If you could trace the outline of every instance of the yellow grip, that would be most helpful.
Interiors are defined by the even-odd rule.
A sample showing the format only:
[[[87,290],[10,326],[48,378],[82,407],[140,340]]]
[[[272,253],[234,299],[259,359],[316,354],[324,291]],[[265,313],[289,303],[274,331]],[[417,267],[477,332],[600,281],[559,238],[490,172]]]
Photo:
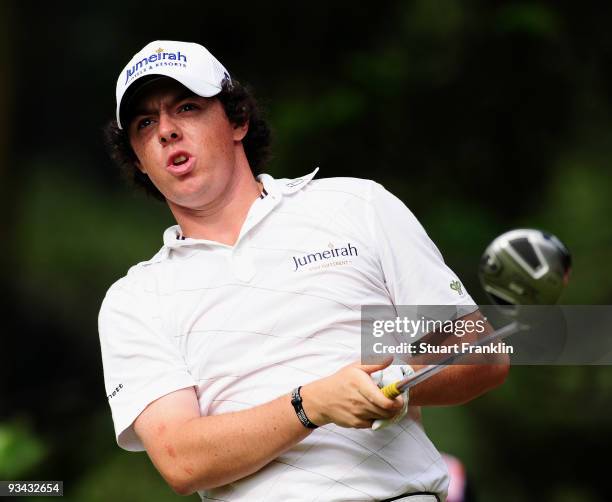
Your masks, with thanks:
[[[397,389],[397,385],[398,381],[393,383],[389,384],[382,388],[381,389],[382,393],[388,398],[390,399],[394,399],[402,393]]]

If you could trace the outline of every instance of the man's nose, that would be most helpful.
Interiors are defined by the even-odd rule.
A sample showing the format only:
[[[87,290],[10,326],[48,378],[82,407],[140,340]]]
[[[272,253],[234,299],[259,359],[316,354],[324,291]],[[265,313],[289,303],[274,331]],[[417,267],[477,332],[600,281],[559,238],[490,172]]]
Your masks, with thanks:
[[[172,120],[166,115],[162,114],[159,119],[159,126],[158,128],[159,140],[162,145],[165,145],[178,140],[181,138],[181,133],[179,128],[176,123]]]

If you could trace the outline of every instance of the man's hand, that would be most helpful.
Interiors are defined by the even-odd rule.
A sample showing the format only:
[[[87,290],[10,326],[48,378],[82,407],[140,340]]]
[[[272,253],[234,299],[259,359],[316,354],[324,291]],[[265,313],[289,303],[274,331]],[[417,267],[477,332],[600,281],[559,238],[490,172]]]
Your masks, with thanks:
[[[391,418],[402,410],[403,402],[401,396],[393,400],[384,396],[377,385],[373,381],[370,375],[389,366],[394,359],[390,358],[385,364],[375,365],[362,365],[357,362],[344,367],[330,376],[313,382],[302,387],[301,392],[304,410],[311,421],[319,426],[334,423],[342,427],[361,428],[370,428],[374,420]]]

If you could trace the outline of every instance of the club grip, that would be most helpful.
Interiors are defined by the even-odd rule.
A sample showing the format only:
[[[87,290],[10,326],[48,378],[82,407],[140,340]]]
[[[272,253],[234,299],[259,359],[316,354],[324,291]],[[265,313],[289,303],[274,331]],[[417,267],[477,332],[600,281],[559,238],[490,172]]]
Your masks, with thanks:
[[[394,399],[402,393],[398,390],[397,385],[398,381],[393,383],[389,384],[381,388],[382,393],[388,398],[390,399]]]

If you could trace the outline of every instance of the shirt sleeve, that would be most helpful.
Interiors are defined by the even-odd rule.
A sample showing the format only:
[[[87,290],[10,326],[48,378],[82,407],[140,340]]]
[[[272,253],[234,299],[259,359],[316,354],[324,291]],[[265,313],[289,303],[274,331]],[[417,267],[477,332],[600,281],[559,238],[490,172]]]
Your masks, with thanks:
[[[129,451],[143,451],[144,447],[133,429],[133,422],[148,404],[165,395],[178,390],[197,385],[189,372],[184,360],[172,339],[163,331],[156,307],[157,301],[154,293],[143,292],[121,280],[110,288],[102,304],[98,319],[105,387],[112,413],[117,442],[119,446]]]
[[[442,305],[467,306],[459,310],[464,315],[475,310],[474,302],[455,273],[446,265],[440,252],[414,215],[402,201],[377,183],[373,183],[370,195],[370,202],[368,218],[371,231],[377,248],[386,286],[394,305]]]

